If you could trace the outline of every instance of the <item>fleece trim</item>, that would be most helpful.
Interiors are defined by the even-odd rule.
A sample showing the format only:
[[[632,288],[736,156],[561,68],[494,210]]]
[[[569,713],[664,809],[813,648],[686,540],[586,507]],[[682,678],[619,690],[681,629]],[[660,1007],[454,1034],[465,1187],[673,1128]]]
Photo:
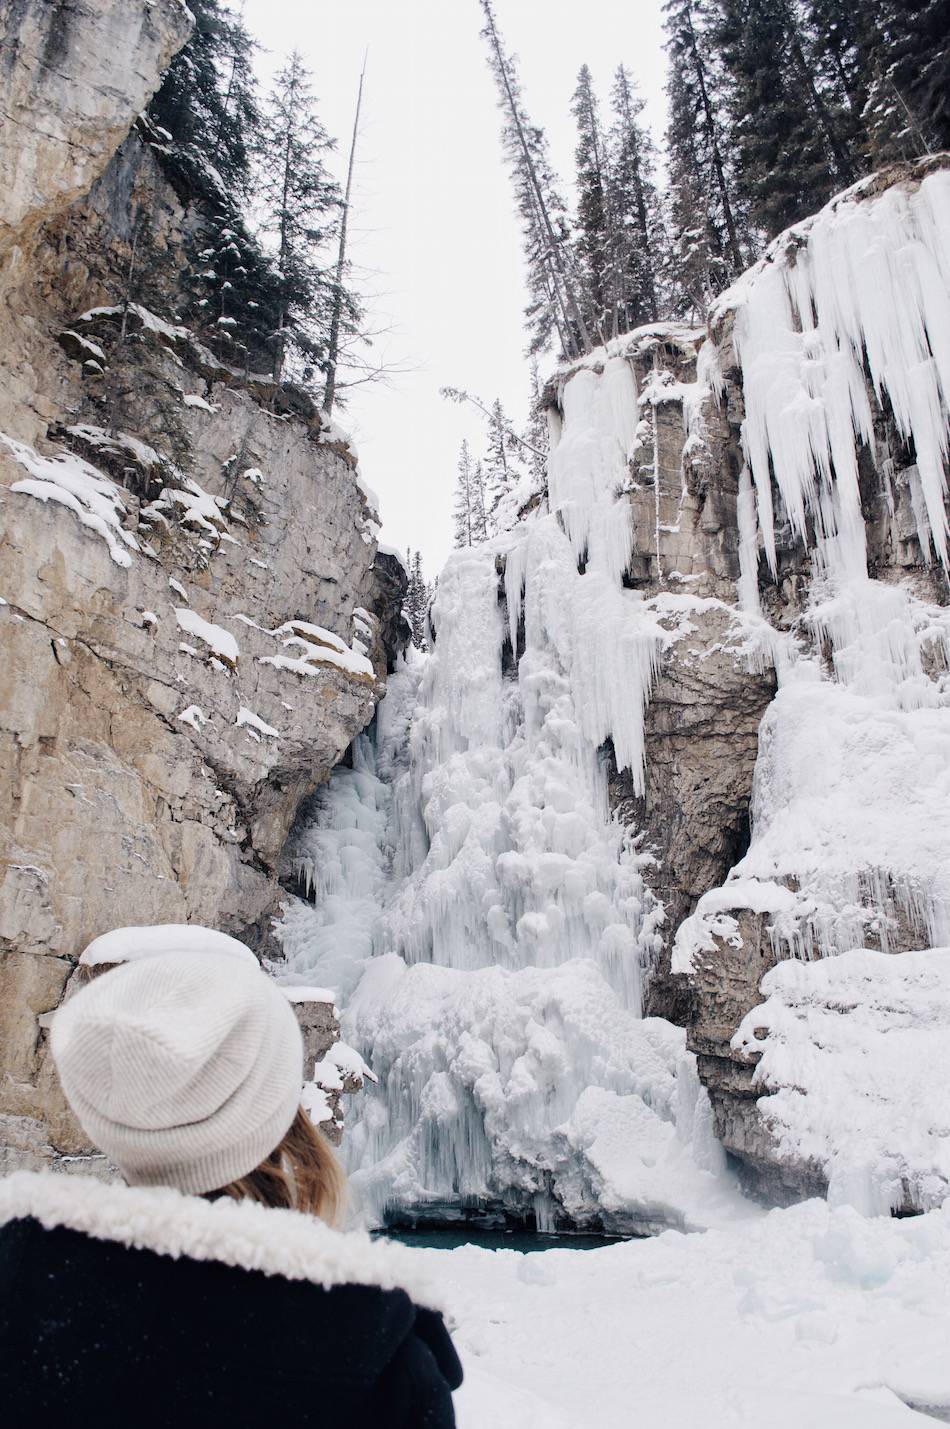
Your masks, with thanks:
[[[375,1240],[363,1231],[338,1232],[311,1215],[225,1198],[209,1201],[166,1187],[146,1187],[104,1182],[88,1176],[23,1171],[0,1180],[0,1225],[31,1217],[49,1230],[62,1226],[97,1239],[176,1258],[209,1261],[330,1288],[339,1285],[362,1285],[404,1290],[419,1305],[440,1311],[444,1308],[416,1251],[394,1243]]]

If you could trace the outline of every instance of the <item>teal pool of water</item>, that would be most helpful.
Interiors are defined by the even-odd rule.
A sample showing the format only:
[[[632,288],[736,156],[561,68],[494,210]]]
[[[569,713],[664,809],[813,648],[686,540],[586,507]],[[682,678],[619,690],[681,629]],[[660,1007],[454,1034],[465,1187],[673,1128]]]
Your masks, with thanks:
[[[406,1229],[393,1227],[379,1233],[387,1238],[417,1248],[449,1250],[462,1246],[471,1245],[491,1250],[513,1250],[523,1253],[532,1253],[555,1249],[584,1250],[602,1248],[625,1238],[583,1233],[544,1233],[527,1230],[514,1230],[457,1226]]]

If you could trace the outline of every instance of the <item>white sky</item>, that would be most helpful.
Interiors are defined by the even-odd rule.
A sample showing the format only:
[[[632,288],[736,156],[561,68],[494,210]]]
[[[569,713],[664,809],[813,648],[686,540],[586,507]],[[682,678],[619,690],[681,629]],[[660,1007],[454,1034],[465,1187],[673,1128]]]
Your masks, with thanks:
[[[379,346],[409,372],[355,391],[340,422],[352,432],[359,449],[363,476],[379,495],[385,543],[422,549],[427,576],[437,574],[451,545],[451,512],[457,449],[465,436],[478,451],[484,434],[479,414],[440,399],[439,387],[453,385],[502,402],[519,428],[527,413],[528,371],[521,314],[525,302],[519,230],[499,140],[500,117],[486,59],[478,0],[348,0],[333,6],[308,0],[245,0],[245,21],[266,50],[259,68],[266,77],[295,45],[312,68],[321,121],[339,143],[335,167],[342,183],[363,50],[370,47],[351,226],[353,261],[372,271],[365,284],[371,323],[394,329]],[[528,113],[546,129],[557,169],[567,184],[573,169],[574,129],[569,107],[581,63],[588,62],[605,106],[612,72],[621,61],[633,71],[647,104],[647,116],[658,136],[664,124],[660,0],[496,0],[496,15],[507,45],[519,54]]]

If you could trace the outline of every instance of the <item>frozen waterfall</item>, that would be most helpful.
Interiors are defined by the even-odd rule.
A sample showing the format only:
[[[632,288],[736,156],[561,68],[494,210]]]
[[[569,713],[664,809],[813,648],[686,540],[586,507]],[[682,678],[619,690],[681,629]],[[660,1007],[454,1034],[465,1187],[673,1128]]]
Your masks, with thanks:
[[[347,1036],[380,1078],[350,1115],[345,1149],[366,1216],[479,1211],[628,1229],[707,1224],[751,1211],[739,1198],[712,1132],[710,1110],[680,1029],[641,1016],[642,996],[659,944],[663,910],[648,888],[650,855],[608,811],[606,757],[643,793],[644,715],[660,657],[690,620],[715,606],[730,624],[729,649],[752,666],[774,658],[780,687],[760,726],[750,849],[720,889],[710,890],[678,931],[672,969],[688,975],[695,957],[738,935],[737,910],[763,913],[778,956],[812,958],[854,949],[950,944],[950,674],[950,610],[937,589],[947,567],[946,473],[950,364],[950,173],[940,168],[880,193],[862,184],[789,233],[717,304],[691,385],[657,369],[638,394],[631,362],[636,332],[562,373],[547,502],[493,543],[453,554],[438,583],[432,655],[413,659],[392,679],[372,733],[355,744],[351,768],[337,771],[296,835],[291,859],[315,898],[288,908],[282,931],[288,978],[334,986]],[[738,367],[744,404],[737,496],[738,578],[735,605],[672,586],[660,570],[654,596],[624,587],[634,545],[630,490],[656,489],[656,531],[638,532],[638,555],[659,547],[661,528],[656,407],[673,396],[682,403],[687,448],[705,443],[705,421]],[[887,580],[869,569],[868,500],[879,500],[889,538],[920,550],[885,564]],[[630,459],[653,431],[654,463],[640,487]],[[771,627],[759,602],[763,580],[773,602]],[[801,590],[782,591],[784,560]]]
[[[617,763],[642,780],[644,709],[663,632],[649,603],[620,585],[632,542],[629,507],[620,495],[637,423],[637,395],[630,366],[620,355],[576,373],[565,389],[563,436],[550,461],[553,514],[542,514],[486,546],[454,553],[441,576],[432,615],[435,650],[398,671],[379,710],[374,735],[356,742],[352,768],[337,771],[292,848],[293,865],[312,886],[316,904],[289,909],[282,931],[291,976],[334,986],[341,1002],[345,1034],[380,1078],[349,1117],[345,1152],[364,1211],[375,1222],[403,1208],[448,1214],[479,1210],[535,1220],[647,1230],[668,1225],[700,1225],[745,1212],[713,1135],[710,1112],[681,1029],[640,1015],[644,979],[656,954],[663,911],[643,881],[645,856],[632,834],[609,815],[602,742],[612,736]]]

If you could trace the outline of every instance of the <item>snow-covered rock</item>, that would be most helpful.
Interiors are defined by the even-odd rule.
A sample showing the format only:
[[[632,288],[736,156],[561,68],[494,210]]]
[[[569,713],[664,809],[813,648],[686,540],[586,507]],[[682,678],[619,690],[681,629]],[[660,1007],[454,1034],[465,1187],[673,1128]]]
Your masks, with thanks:
[[[0,1142],[18,1146],[30,1162],[86,1147],[55,1083],[40,1018],[56,1007],[89,938],[117,924],[202,922],[267,945],[277,859],[300,801],[318,786],[370,718],[395,651],[404,579],[377,569],[366,498],[356,485],[353,454],[344,443],[318,444],[317,418],[281,407],[274,389],[227,368],[198,345],[180,321],[176,274],[187,269],[178,244],[186,216],[143,136],[129,129],[192,24],[179,0],[90,1],[79,6],[2,6],[0,165],[0,558],[5,603],[0,609],[4,697],[0,714],[0,1119]],[[144,208],[166,260],[149,305],[117,306],[129,269],[129,214]],[[298,617],[332,634],[350,654],[315,664],[307,681],[264,661],[283,649],[273,630]],[[362,653],[352,648],[356,610],[369,613]]]

